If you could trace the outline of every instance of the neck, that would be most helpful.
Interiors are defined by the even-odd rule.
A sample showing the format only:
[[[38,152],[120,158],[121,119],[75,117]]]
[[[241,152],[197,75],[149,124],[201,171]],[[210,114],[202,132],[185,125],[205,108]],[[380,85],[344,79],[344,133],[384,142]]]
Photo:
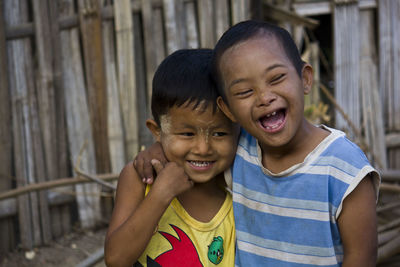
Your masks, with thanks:
[[[269,170],[274,173],[278,173],[283,171],[291,167],[296,164],[303,162],[307,155],[313,151],[329,133],[321,128],[316,127],[307,121],[305,120],[301,127],[294,137],[288,143],[283,146],[277,147],[271,147],[260,144],[262,152],[262,160],[263,166]]]
[[[195,219],[203,222],[207,222],[211,220],[219,210],[221,206],[225,200],[225,189],[224,191],[222,181],[224,184],[224,178],[223,173],[205,183],[195,183],[193,187],[189,190],[181,194],[177,197],[179,201],[186,211]]]

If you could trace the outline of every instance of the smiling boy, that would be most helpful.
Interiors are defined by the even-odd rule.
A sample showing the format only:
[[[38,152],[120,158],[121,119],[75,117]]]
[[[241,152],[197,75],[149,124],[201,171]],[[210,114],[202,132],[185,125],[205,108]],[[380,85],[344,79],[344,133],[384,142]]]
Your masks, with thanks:
[[[255,21],[243,21],[229,28],[217,43],[214,52],[213,66],[220,96],[217,101],[220,108],[231,120],[240,124],[242,128],[232,172],[233,202],[237,242],[235,264],[241,266],[375,266],[377,249],[376,203],[380,178],[359,147],[347,139],[343,132],[323,125],[317,126],[311,124],[304,117],[304,96],[312,89],[312,67],[301,60],[297,47],[287,31],[270,23]],[[139,172],[149,178],[149,158],[163,158],[158,144],[138,158]]]
[[[375,208],[380,178],[361,150],[346,138],[343,132],[324,126],[314,126],[304,118],[304,97],[312,88],[312,67],[301,60],[298,50],[288,32],[281,28],[264,22],[246,21],[237,24],[225,32],[215,47],[214,66],[219,92],[218,105],[231,120],[243,127],[232,172],[233,180],[233,199],[237,239],[236,266],[375,266],[377,247],[376,215]]]

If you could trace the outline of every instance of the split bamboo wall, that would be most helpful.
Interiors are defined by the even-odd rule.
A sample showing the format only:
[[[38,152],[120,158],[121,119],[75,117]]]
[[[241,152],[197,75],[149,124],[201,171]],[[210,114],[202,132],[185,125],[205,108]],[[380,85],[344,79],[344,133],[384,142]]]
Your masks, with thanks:
[[[213,47],[217,39],[230,25],[250,17],[250,6],[254,17],[272,19],[291,31],[297,44],[303,44],[304,55],[316,70],[313,94],[305,102],[316,105],[324,94],[335,111],[335,124],[330,125],[346,131],[354,141],[358,142],[378,169],[400,169],[400,2],[396,0],[336,0],[330,1],[308,0],[287,1],[283,0],[76,0],[0,0],[0,197],[0,252],[11,250],[19,246],[25,249],[48,243],[52,239],[69,232],[76,222],[83,227],[92,228],[107,222],[112,208],[112,181],[116,179],[120,170],[141,148],[151,143],[152,139],[143,122],[150,116],[151,82],[155,69],[165,56],[180,48]],[[399,215],[395,208],[400,206],[398,187],[384,185],[378,205],[380,259],[395,257],[394,264],[400,262]],[[334,57],[332,65],[334,99],[319,80],[319,63],[327,64],[321,56],[317,40],[306,40],[305,27],[314,28],[319,24],[303,16],[331,14]],[[28,191],[24,194],[14,194],[15,188],[33,187],[40,182],[44,190]],[[400,181],[398,172],[389,172],[384,181],[395,184]],[[81,183],[85,178],[61,178],[81,176],[92,179],[94,174],[104,179],[95,183]],[[52,182],[62,186],[55,189],[49,189]],[[7,190],[13,197],[6,197]],[[102,185],[103,180],[111,182]]]
[[[145,119],[150,117],[149,106],[152,77],[158,64],[169,54],[179,48],[213,47],[220,35],[233,23],[249,18],[250,0],[244,0],[76,0],[0,0],[0,193],[41,182],[61,181],[63,177],[74,177],[80,174],[117,174],[109,177],[114,179],[125,164],[144,146],[153,141],[145,126]],[[19,247],[29,249],[47,243],[54,238],[71,231],[72,225],[78,222],[85,228],[92,228],[108,221],[112,206],[112,191],[97,183],[72,183],[57,189],[35,191],[0,200],[0,253]]]

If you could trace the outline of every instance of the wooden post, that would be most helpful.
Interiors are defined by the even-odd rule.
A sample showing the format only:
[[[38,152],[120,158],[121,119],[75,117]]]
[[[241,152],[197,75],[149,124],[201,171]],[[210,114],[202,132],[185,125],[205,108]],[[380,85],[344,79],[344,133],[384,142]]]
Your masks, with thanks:
[[[101,11],[99,1],[95,0],[78,0],[81,36],[84,54],[86,82],[87,86],[89,108],[95,145],[96,164],[98,173],[105,173],[110,171],[110,165],[109,150],[107,128],[107,110],[106,85],[102,42],[101,23]]]
[[[11,101],[9,89],[8,76],[7,68],[8,68],[7,60],[5,32],[5,27],[3,1],[0,1],[0,152],[0,192],[8,190],[12,188],[12,181],[11,177],[12,171],[12,147],[12,139],[11,114]],[[15,246],[14,227],[12,218],[6,218],[1,220],[0,221],[0,253],[12,250]]]

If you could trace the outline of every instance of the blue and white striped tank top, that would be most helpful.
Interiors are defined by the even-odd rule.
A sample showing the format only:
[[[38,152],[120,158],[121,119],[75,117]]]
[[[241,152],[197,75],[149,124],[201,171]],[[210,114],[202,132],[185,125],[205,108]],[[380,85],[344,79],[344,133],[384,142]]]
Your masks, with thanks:
[[[306,158],[303,163],[294,166],[278,174],[273,174],[261,166],[261,151],[255,138],[242,130],[236,157],[232,169],[233,187],[233,203],[237,237],[236,260],[236,266],[340,266],[343,259],[343,249],[337,222],[341,209],[343,201],[367,174],[372,173],[377,193],[380,180],[379,175],[369,163],[363,152],[353,143],[346,138],[343,132],[323,126],[321,126],[331,132]]]

